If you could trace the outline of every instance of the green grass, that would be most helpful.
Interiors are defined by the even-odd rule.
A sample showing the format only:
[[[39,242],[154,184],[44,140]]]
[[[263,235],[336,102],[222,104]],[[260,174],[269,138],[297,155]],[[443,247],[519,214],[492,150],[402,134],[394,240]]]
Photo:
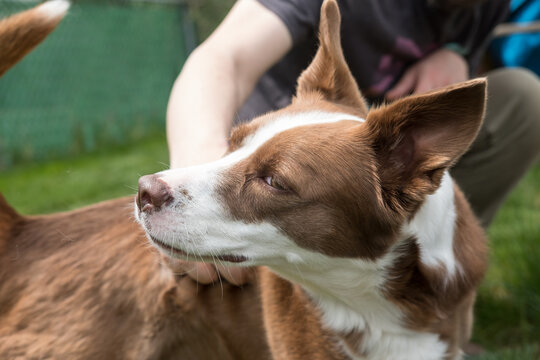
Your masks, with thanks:
[[[491,259],[489,271],[479,293],[476,311],[477,320],[475,326],[474,341],[486,348],[487,353],[473,358],[477,360],[540,360],[540,166],[536,165],[513,192],[499,213],[489,231],[491,243]],[[0,174],[0,190],[14,207],[24,214],[32,214],[68,210],[103,200],[135,193],[138,176],[167,168],[167,150],[164,136],[140,142],[135,146],[110,149],[77,158],[41,164],[21,166]]]
[[[540,347],[537,343],[516,348],[512,348],[502,349],[492,352],[488,352],[482,355],[473,357],[470,359],[477,360],[536,360],[540,359]]]
[[[75,158],[39,164],[27,165],[13,168],[0,174],[0,190],[11,204],[20,212],[24,214],[35,214],[69,210],[100,201],[122,196],[135,194],[137,190],[137,181],[140,176],[168,168],[168,153],[164,135],[140,142],[128,147],[119,147],[105,150]]]
[[[475,340],[491,349],[521,346],[520,353],[512,359],[540,359],[540,191],[540,166],[536,165],[527,175],[513,192],[499,213],[489,231],[491,253],[489,270],[479,293],[476,311],[477,317]],[[500,357],[504,359],[511,357]]]
[[[166,107],[171,88],[187,55],[184,33],[184,7],[117,0],[84,0],[73,3],[67,16],[46,40],[0,79],[0,171],[22,162],[43,161],[95,151],[104,145],[127,143],[144,138],[151,132],[155,134],[164,128]],[[0,1],[0,16],[8,10],[15,11],[34,5],[37,1]]]

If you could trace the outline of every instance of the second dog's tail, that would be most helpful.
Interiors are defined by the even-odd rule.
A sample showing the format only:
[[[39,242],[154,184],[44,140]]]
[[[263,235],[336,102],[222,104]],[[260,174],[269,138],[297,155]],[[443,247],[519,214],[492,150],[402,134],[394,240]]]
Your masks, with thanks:
[[[43,41],[48,34],[52,32],[65,15],[70,4],[67,0],[52,0],[31,9],[14,15],[0,21],[0,77],[10,68],[42,41]]]

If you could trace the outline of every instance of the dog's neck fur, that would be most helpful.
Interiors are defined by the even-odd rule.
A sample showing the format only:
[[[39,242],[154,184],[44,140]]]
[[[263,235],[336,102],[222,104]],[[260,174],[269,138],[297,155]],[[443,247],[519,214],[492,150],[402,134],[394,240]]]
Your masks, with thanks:
[[[426,358],[442,358],[447,351],[447,344],[441,341],[437,334],[418,333],[405,327],[403,312],[391,301],[384,296],[384,289],[390,269],[403,252],[403,244],[412,238],[416,238],[420,251],[420,260],[425,266],[439,268],[442,264],[446,271],[445,279],[452,278],[459,266],[453,254],[454,225],[456,220],[453,185],[450,175],[446,173],[439,189],[433,194],[427,196],[425,201],[411,221],[403,225],[401,233],[392,248],[381,258],[374,261],[357,259],[330,258],[321,254],[312,254],[313,259],[283,266],[270,266],[271,270],[286,279],[301,286],[315,305],[320,311],[322,325],[333,333],[343,344],[343,350],[350,358],[359,359],[366,355],[374,359],[408,359],[414,357],[418,358],[418,346],[423,347]],[[349,339],[353,333],[361,337],[361,341],[351,344]],[[406,344],[414,344],[413,348]]]

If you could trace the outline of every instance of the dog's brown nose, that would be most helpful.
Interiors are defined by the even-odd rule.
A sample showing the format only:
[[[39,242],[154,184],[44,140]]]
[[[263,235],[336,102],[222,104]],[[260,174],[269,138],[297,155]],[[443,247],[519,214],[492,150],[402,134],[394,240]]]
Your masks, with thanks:
[[[159,208],[165,203],[173,199],[173,197],[167,184],[156,175],[145,175],[140,178],[138,184],[137,205],[140,211],[147,211]]]

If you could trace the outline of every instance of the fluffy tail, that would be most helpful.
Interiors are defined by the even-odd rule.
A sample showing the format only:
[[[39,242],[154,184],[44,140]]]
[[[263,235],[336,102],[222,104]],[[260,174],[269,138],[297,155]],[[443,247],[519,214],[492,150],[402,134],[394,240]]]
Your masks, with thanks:
[[[14,15],[0,21],[0,77],[10,68],[42,41],[43,41],[48,34],[52,32],[65,15],[70,4],[67,0],[51,0],[29,10]]]

